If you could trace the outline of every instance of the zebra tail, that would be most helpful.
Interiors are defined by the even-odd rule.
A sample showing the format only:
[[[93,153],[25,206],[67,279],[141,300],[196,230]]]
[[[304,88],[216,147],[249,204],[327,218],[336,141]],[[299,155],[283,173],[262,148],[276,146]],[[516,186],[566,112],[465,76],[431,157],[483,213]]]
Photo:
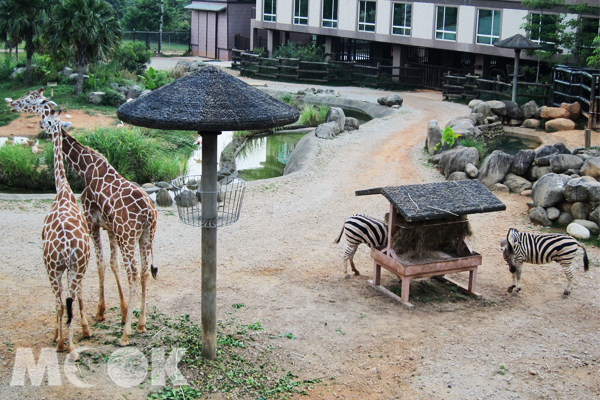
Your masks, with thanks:
[[[336,240],[332,243],[336,244],[339,243],[342,237],[344,231],[345,225],[345,223],[340,233]]]
[[[583,258],[584,267],[584,271],[588,271],[589,269],[589,262],[586,249],[585,248],[583,245],[579,244],[579,246],[583,249],[584,253]]]

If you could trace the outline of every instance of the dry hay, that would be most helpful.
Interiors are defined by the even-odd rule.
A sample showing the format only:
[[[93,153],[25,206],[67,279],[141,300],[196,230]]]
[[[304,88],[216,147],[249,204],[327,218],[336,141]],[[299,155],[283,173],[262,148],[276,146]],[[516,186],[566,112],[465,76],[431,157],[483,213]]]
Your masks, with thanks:
[[[402,254],[414,259],[420,259],[429,256],[431,252],[438,251],[445,251],[456,254],[456,243],[472,234],[469,221],[458,218],[453,218],[437,219],[433,221],[422,221],[409,223],[399,216],[396,232],[393,238],[393,248],[397,255]]]

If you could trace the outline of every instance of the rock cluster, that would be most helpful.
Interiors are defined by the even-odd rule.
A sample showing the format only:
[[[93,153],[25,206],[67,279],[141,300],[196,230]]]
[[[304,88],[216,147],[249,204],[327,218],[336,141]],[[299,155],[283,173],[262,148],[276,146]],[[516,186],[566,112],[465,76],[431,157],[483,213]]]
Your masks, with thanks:
[[[403,103],[403,98],[396,94],[395,94],[384,97],[377,98],[377,102],[381,105],[397,108],[401,107]]]
[[[138,85],[134,85],[130,86],[124,85],[120,86],[116,83],[110,83],[109,87],[119,93],[121,99],[120,103],[124,103],[128,99],[134,99],[143,95],[145,95],[151,92],[151,90],[142,90]],[[88,93],[87,100],[90,103],[100,104],[107,93],[98,91]]]
[[[316,95],[334,95],[339,98],[340,94],[341,93],[335,91],[334,89],[325,89],[307,88],[303,90],[300,90],[295,94],[300,95],[305,95],[309,94]]]
[[[192,72],[202,68],[206,65],[203,61],[199,60],[193,61],[180,60],[175,66],[174,69],[179,69],[184,71],[185,72]]]
[[[326,116],[326,122],[318,126],[315,130],[315,135],[320,138],[327,139],[333,139],[343,131],[351,131],[359,128],[359,123],[357,119],[345,116],[343,109],[336,107],[330,107],[330,108]]]

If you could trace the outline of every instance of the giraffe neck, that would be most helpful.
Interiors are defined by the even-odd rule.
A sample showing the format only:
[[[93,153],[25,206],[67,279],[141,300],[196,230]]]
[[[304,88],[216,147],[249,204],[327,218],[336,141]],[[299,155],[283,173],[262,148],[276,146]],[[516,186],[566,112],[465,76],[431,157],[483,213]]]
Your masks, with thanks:
[[[117,172],[100,153],[80,143],[62,128],[62,135],[63,139],[62,144],[65,157],[70,166],[84,181],[87,186],[92,178],[99,175],[106,179],[112,176],[117,177],[121,177]]]
[[[62,138],[60,122],[58,122],[57,125],[52,125],[50,129],[51,130],[46,132],[52,137],[54,153],[54,163],[55,185],[58,192],[62,190],[68,185],[63,159]]]

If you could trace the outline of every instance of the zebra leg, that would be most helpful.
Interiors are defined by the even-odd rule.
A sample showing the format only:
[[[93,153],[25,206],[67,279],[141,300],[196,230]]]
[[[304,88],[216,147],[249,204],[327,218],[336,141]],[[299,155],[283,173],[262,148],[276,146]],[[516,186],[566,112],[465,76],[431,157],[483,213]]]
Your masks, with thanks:
[[[522,267],[522,263],[520,263],[516,265],[516,270],[517,286],[515,292],[516,293],[520,292],[521,288],[521,281]]]
[[[355,275],[359,275],[359,273],[356,269],[353,260],[353,258],[358,246],[352,246],[348,243],[347,246],[345,250],[343,258],[344,260],[344,272],[346,279],[347,279],[351,278],[347,271],[348,267],[348,259],[350,262],[350,264],[353,272],[355,272]]]
[[[360,275],[360,272],[357,270],[353,261],[353,256],[355,255],[352,255],[349,260],[352,270],[353,271],[355,275]]]
[[[563,293],[563,295],[569,295],[571,291],[572,287],[573,279],[573,270],[571,262],[570,261],[568,265],[561,265],[566,276],[568,281],[567,286]]]
[[[512,277],[513,281],[511,286],[509,286],[507,291],[510,293],[512,293],[516,286],[516,271],[512,273]]]

